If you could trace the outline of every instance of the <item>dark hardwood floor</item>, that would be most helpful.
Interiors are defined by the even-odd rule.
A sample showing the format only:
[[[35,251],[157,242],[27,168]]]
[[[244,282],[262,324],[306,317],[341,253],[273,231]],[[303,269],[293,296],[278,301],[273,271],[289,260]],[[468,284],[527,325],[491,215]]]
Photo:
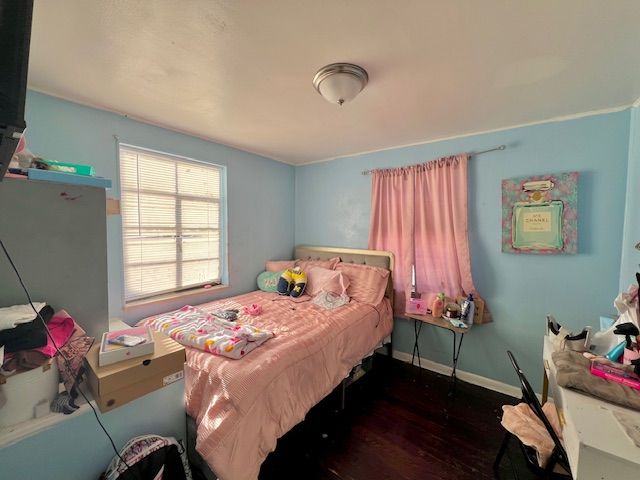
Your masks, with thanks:
[[[318,480],[366,480],[389,479],[418,480],[436,479],[440,480],[493,479],[492,465],[504,433],[499,423],[502,405],[516,403],[513,398],[459,381],[455,397],[448,396],[449,378],[380,356],[376,358],[374,370],[348,389],[346,409],[339,412],[339,396],[334,393],[311,410],[305,421],[279,440],[277,448],[266,460],[261,470],[260,480],[281,480],[287,478]],[[516,478],[511,469],[515,467],[519,479],[536,478],[527,471],[518,448],[514,445],[503,459],[500,474],[503,479]]]

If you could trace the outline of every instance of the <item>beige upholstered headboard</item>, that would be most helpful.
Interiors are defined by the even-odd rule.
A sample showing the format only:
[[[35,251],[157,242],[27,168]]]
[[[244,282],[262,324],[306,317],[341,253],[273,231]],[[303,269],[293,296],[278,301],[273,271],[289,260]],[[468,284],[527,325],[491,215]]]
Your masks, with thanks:
[[[339,256],[342,262],[348,263],[363,264],[384,268],[392,272],[394,264],[394,257],[393,253],[386,251],[332,247],[312,246],[300,245],[295,247],[294,252],[294,259],[301,259],[325,260]],[[392,275],[390,274],[385,296],[390,299],[393,307],[393,288]]]

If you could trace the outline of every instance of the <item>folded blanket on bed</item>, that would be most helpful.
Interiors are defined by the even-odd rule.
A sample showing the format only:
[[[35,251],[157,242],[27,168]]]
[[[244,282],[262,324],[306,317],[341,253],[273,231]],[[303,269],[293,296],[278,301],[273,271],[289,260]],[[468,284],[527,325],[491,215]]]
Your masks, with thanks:
[[[145,323],[149,327],[166,334],[182,345],[193,347],[211,353],[235,359],[239,359],[275,335],[271,332],[263,330],[250,325],[227,321],[191,306],[186,306],[178,310],[164,314]]]

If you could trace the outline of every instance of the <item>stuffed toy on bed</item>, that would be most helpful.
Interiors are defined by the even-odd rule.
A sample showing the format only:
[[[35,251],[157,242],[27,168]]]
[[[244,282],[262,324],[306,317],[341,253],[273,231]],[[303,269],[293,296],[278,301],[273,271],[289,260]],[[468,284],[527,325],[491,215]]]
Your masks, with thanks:
[[[281,275],[278,281],[277,291],[281,295],[289,295],[295,298],[302,296],[306,287],[307,281],[307,277],[306,273],[302,271],[300,267],[296,267],[294,268],[285,270]]]

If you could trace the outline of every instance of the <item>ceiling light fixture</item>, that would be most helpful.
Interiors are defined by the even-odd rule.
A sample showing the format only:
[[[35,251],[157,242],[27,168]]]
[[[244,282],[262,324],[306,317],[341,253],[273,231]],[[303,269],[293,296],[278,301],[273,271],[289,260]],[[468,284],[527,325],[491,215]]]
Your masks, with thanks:
[[[346,63],[334,63],[325,66],[318,71],[313,80],[313,84],[316,90],[328,101],[340,105],[355,98],[360,91],[362,91],[368,82],[368,74],[364,69],[357,65]]]

